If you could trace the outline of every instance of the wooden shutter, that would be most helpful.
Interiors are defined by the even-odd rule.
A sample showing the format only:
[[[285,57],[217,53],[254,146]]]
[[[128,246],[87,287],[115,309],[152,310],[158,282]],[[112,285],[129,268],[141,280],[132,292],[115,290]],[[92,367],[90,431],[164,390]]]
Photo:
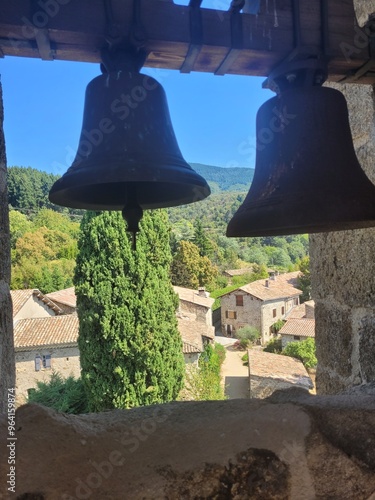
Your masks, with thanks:
[[[41,358],[38,354],[35,358],[35,371],[40,371],[41,369]]]
[[[51,367],[51,355],[47,354],[45,357],[45,367],[46,369],[50,369]]]

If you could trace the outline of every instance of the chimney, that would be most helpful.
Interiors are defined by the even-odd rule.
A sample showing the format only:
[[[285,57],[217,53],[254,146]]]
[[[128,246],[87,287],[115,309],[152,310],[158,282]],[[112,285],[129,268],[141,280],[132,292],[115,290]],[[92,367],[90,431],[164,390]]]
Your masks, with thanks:
[[[198,290],[198,295],[203,297],[207,297],[207,293],[206,292],[205,287],[199,287]]]
[[[265,287],[269,288],[269,281],[267,278],[265,281]]]

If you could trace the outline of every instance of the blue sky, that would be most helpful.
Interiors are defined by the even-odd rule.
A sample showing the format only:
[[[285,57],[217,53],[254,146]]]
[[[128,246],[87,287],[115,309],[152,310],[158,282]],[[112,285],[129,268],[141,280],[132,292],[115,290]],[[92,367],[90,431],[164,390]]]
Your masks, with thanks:
[[[0,70],[4,96],[5,128],[8,165],[28,166],[62,175],[70,165],[76,150],[81,129],[85,89],[90,80],[100,74],[99,65],[95,64],[57,61],[53,62],[13,57],[6,57],[0,61]],[[162,84],[166,92],[175,133],[183,156],[187,161],[219,166],[255,167],[255,116],[260,105],[274,95],[269,91],[261,89],[264,78],[237,76],[216,76],[206,73],[181,74],[177,71],[145,68],[141,71],[150,74]]]

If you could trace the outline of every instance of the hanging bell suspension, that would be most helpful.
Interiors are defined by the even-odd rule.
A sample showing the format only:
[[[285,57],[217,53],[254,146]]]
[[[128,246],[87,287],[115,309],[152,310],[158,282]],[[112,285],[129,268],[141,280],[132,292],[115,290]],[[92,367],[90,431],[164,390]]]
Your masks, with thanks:
[[[210,189],[206,181],[192,169],[182,156],[175,137],[163,88],[155,79],[139,72],[145,60],[145,55],[135,50],[124,52],[103,52],[104,74],[95,78],[87,85],[82,130],[76,156],[70,168],[52,187],[48,197],[52,203],[68,207],[98,211],[103,210],[121,210],[129,225],[128,229],[135,233],[144,210],[176,206],[202,200],[210,194]]]
[[[229,223],[226,236],[233,237],[286,235],[355,229],[375,226],[375,187],[366,176],[359,163],[355,153],[349,124],[347,104],[343,94],[336,90],[320,86],[322,79],[300,83],[298,73],[288,74],[280,85],[279,94],[262,105],[257,115],[257,146],[255,171],[252,184],[244,201]]]

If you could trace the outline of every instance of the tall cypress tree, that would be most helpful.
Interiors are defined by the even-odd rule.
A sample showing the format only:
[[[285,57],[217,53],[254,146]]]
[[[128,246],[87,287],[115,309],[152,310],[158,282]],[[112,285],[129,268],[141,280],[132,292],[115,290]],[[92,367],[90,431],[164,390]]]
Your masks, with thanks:
[[[134,252],[120,212],[86,213],[82,222],[75,276],[75,282],[79,322],[79,343],[83,381],[88,397],[91,411],[100,411],[111,408],[127,408],[175,400],[183,384],[184,368],[181,339],[178,330],[175,312],[179,301],[170,283],[169,270],[171,259],[168,218],[165,211],[159,210],[145,213],[137,239],[137,248]]]

